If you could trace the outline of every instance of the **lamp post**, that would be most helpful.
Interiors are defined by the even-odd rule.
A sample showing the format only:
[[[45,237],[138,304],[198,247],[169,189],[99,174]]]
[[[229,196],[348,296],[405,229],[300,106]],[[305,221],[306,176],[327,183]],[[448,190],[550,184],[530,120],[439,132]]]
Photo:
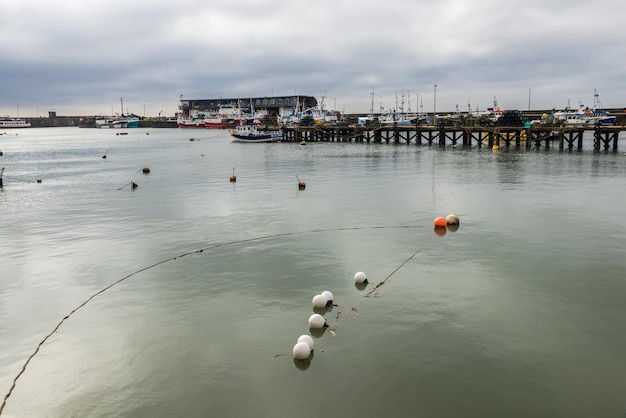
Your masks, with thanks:
[[[531,107],[531,90],[529,87],[528,92],[528,111],[530,111]]]
[[[433,116],[433,126],[436,126],[437,119],[436,114],[436,93],[437,85],[435,82],[434,87],[434,97]]]

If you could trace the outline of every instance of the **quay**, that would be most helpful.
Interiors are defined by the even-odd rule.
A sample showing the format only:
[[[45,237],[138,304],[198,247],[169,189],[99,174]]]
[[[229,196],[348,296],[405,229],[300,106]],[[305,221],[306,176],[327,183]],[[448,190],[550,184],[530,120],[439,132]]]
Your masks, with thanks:
[[[406,144],[448,146],[446,145],[470,147],[474,146],[503,147],[543,147],[547,148],[556,147],[560,150],[568,149],[581,151],[583,147],[583,136],[585,132],[593,132],[594,150],[608,150],[617,151],[620,133],[626,132],[626,126],[595,126],[585,127],[563,126],[543,126],[539,125],[527,127],[487,126],[465,126],[467,127],[418,125],[374,126],[361,125],[331,126],[318,125],[308,126],[289,126],[281,128],[284,134],[284,142],[365,142],[395,144]]]

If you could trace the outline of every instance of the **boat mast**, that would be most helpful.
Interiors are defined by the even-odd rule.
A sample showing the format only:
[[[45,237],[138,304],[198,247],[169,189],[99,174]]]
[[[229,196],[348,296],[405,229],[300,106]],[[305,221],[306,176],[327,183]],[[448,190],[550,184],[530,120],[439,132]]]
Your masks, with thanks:
[[[594,110],[603,108],[602,107],[602,104],[600,103],[599,96],[597,89],[594,89],[594,97],[593,108]]]
[[[408,105],[408,113],[411,114],[411,106],[410,93],[410,89],[407,93]]]

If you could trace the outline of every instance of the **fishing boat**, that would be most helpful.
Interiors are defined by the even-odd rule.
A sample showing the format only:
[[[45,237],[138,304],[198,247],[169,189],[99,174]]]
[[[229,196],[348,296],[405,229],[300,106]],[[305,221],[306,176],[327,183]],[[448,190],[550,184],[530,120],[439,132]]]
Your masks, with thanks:
[[[279,142],[283,140],[283,135],[282,131],[261,131],[257,129],[256,125],[245,125],[241,124],[231,129],[230,133],[233,138],[233,142],[252,143],[256,143]]]
[[[31,124],[25,120],[24,119],[8,118],[0,118],[0,129],[5,128],[30,128]]]
[[[127,122],[127,128],[138,128],[140,124],[140,120],[139,117],[135,116],[129,116],[126,118]]]
[[[398,113],[394,111],[385,115],[381,115],[379,118],[380,124],[388,126],[390,125],[395,126],[408,126],[414,123],[408,115],[404,113]]]
[[[119,129],[123,128],[127,128],[128,124],[126,118],[122,118],[103,116],[95,116],[95,127],[103,129],[115,128]]]
[[[178,128],[205,128],[205,114],[201,113],[194,113],[191,117],[179,116],[177,120],[177,124]]]
[[[234,105],[229,104],[219,105],[219,108],[217,112],[205,116],[205,120],[204,127],[210,129],[227,129],[230,127],[237,127],[244,121],[252,119],[254,115],[243,112],[240,104]]]
[[[566,110],[564,111],[554,112],[554,119],[561,122],[566,125],[581,126],[608,125],[614,125],[616,121],[616,116],[610,114],[602,108],[597,90],[594,90],[594,100],[593,107],[591,108],[584,106],[582,102],[579,101],[579,108],[575,111]]]

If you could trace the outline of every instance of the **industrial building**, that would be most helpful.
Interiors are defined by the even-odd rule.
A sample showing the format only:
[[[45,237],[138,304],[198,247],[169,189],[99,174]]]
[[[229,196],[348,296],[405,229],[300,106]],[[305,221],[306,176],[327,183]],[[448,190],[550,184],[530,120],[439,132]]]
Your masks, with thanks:
[[[284,96],[237,98],[201,99],[183,99],[181,95],[179,107],[182,117],[190,117],[196,114],[207,113],[205,114],[219,113],[220,109],[229,108],[238,108],[244,113],[261,113],[269,115],[284,116],[288,115],[295,111],[300,111],[316,107],[318,103],[315,97],[295,95],[293,96]]]

